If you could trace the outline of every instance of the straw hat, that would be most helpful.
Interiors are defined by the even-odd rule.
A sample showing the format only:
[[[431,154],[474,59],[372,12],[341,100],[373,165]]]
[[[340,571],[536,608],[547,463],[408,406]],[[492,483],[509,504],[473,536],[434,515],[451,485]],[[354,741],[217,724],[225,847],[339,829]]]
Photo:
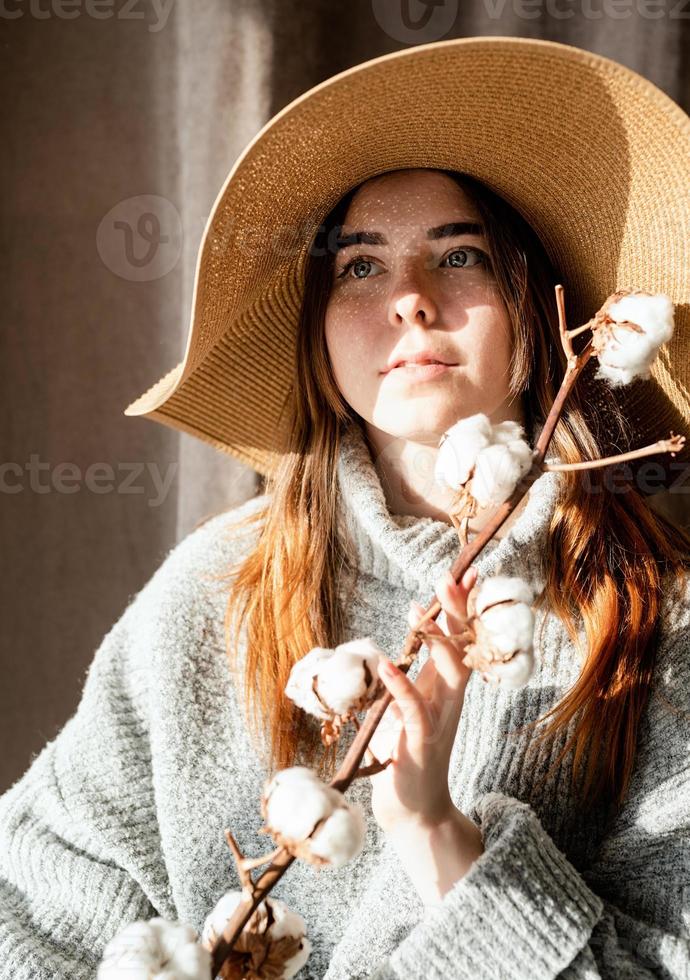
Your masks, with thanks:
[[[338,199],[354,185],[390,169],[425,167],[459,170],[480,179],[515,207],[535,229],[562,277],[570,328],[587,321],[615,289],[628,287],[666,294],[675,302],[675,334],[654,365],[652,381],[637,381],[623,390],[627,414],[642,445],[677,431],[690,437],[690,118],[673,101],[642,76],[607,58],[562,43],[511,37],[469,37],[421,45],[370,60],[330,78],[293,101],[267,123],[235,162],[211,210],[198,255],[189,334],[183,361],[125,409],[128,416],[144,416],[194,435],[267,475],[273,470],[286,443],[289,422],[284,408],[293,380],[295,340],[308,251],[316,230]]]

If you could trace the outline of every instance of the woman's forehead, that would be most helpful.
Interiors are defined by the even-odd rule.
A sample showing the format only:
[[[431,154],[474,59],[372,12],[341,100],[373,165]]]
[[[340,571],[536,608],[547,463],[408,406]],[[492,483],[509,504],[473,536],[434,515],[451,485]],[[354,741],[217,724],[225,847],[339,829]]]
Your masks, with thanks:
[[[349,226],[358,225],[353,231],[364,230],[372,232],[384,231],[369,225],[375,221],[389,227],[407,223],[414,225],[423,223],[428,219],[429,226],[451,221],[478,220],[478,213],[472,197],[452,177],[440,171],[422,169],[391,172],[368,179],[355,192],[341,224]],[[366,229],[362,222],[367,222]]]

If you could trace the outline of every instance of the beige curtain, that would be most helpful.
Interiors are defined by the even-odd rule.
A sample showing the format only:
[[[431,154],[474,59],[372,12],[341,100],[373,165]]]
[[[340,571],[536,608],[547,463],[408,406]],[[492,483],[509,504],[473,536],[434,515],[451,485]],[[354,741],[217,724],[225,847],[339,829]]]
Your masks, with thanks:
[[[477,35],[533,36],[574,44],[619,60],[651,79],[687,109],[690,103],[688,49],[690,11],[676,0],[383,0],[302,0],[301,4],[263,0],[145,0],[96,7],[18,0],[2,5],[3,140],[2,329],[3,458],[0,521],[3,564],[0,792],[9,787],[76,709],[88,665],[99,642],[174,544],[206,516],[240,502],[260,490],[257,474],[193,439],[146,420],[123,417],[124,406],[182,358],[189,317],[195,258],[206,218],[225,176],[246,142],[285,104],[328,76],[379,54],[446,37]]]

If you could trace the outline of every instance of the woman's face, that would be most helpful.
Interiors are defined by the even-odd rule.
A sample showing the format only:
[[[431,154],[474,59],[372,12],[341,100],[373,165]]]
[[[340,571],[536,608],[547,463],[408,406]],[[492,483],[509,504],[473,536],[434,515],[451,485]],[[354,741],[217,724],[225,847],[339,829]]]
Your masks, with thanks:
[[[472,201],[448,175],[435,170],[412,169],[380,175],[365,182],[354,195],[342,225],[325,322],[326,343],[337,383],[346,402],[363,418],[370,436],[375,442],[377,433],[436,446],[443,432],[460,418],[482,411],[495,423],[510,418],[521,421],[521,408],[509,392],[509,368],[512,346],[511,325],[489,264],[488,242],[479,229],[468,231],[445,227],[459,223],[479,224],[480,217]],[[424,351],[450,366],[434,370],[413,367],[389,368],[393,361]],[[360,242],[346,244],[351,235],[360,235]]]

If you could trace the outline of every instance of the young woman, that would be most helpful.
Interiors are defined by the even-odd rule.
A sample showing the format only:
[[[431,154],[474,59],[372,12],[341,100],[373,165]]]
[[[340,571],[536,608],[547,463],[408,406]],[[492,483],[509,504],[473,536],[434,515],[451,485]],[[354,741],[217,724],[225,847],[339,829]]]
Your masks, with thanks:
[[[105,943],[127,923],[159,915],[200,926],[219,897],[239,882],[222,830],[229,828],[246,856],[267,851],[258,802],[268,774],[300,762],[331,776],[354,736],[351,728],[324,754],[315,723],[284,695],[292,665],[313,648],[369,635],[394,660],[417,613],[411,603],[441,599],[443,614],[409,673],[380,671],[394,699],[370,746],[392,765],[352,784],[347,797],[371,814],[364,849],[353,863],[319,872],[297,860],[272,892],[304,917],[313,949],[300,977],[685,977],[690,969],[686,853],[690,829],[688,536],[650,508],[636,479],[614,484],[603,471],[543,473],[457,586],[443,579],[459,548],[449,493],[432,480],[440,436],[457,420],[476,413],[520,423],[534,445],[565,370],[553,287],[583,283],[572,263],[580,253],[606,284],[605,246],[576,232],[576,202],[550,255],[533,225],[501,194],[435,149],[436,164],[410,161],[370,145],[373,174],[357,181],[353,162],[345,191],[325,200],[310,187],[316,222],[301,230],[299,260],[227,252],[233,192],[246,201],[245,173],[237,167],[213,209],[197,273],[197,304],[187,362],[135,407],[256,463],[267,478],[264,494],[206,522],[176,547],[105,638],[95,657],[77,713],[0,802],[0,978],[93,977]],[[402,53],[336,78],[264,132],[246,166],[274,158],[273,137],[286,127],[280,173],[290,172],[295,195],[308,183],[294,120],[315,126],[315,108],[355,106],[383,70],[389,104],[403,112],[412,82],[424,66],[427,85],[452,76],[482,93],[508,63],[516,72],[508,130],[535,95],[528,73],[546,55],[568,92],[622,67],[563,46],[505,39],[467,39]],[[458,633],[472,583],[498,573],[526,578],[538,591],[535,674],[517,691],[487,684],[464,666]],[[614,454],[665,418],[661,401],[630,422],[622,399],[591,371],[578,381],[552,439],[548,458],[568,463]],[[498,162],[506,144],[500,128],[483,145],[482,160]],[[552,166],[562,177],[578,172],[574,143]],[[655,95],[648,97],[659,129],[671,109]],[[642,259],[626,267],[640,288],[647,285]],[[471,540],[493,513],[484,509],[469,526]],[[408,366],[414,358],[443,362],[437,369]],[[253,297],[242,306],[232,298],[242,287]],[[688,285],[674,265],[674,292]],[[590,101],[588,139],[597,142]],[[628,228],[615,242],[625,258]],[[218,258],[234,254],[232,271]],[[549,198],[539,187],[530,203]],[[236,415],[239,398],[250,421]]]

